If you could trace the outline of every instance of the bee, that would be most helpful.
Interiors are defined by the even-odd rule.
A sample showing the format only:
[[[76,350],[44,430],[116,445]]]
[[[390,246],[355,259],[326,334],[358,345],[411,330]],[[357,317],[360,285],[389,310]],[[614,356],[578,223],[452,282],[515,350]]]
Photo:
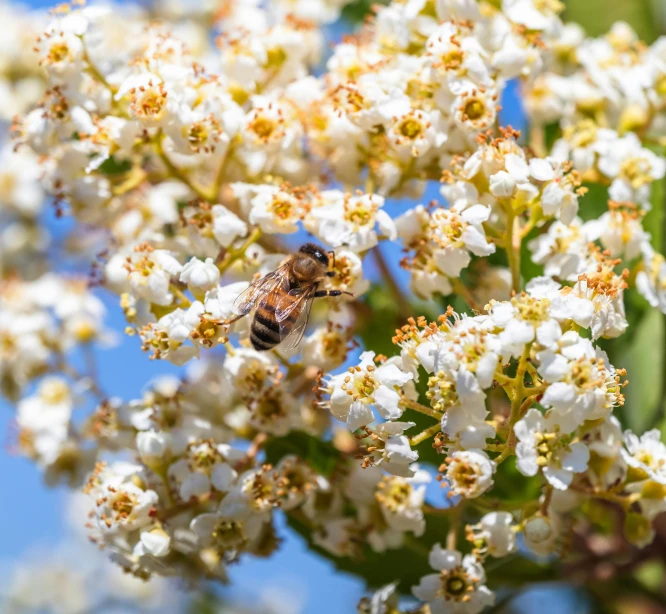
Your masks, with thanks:
[[[232,324],[255,309],[251,324],[250,340],[255,350],[267,351],[281,344],[286,349],[291,349],[297,346],[301,339],[307,326],[313,299],[323,297],[335,297],[345,294],[353,296],[351,293],[338,290],[318,290],[319,285],[325,277],[334,277],[336,273],[329,269],[332,256],[335,267],[334,252],[328,252],[314,243],[306,243],[282,265],[277,269],[252,283],[234,302],[235,317],[226,323]]]

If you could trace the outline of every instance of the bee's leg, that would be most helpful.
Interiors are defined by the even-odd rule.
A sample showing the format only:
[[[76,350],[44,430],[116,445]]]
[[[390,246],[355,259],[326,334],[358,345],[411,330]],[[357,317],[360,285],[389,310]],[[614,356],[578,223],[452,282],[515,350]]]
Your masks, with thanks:
[[[337,290],[323,290],[315,292],[314,296],[315,298],[328,297],[337,297],[343,294],[350,295],[348,296],[353,296],[353,294],[349,292]]]
[[[335,256],[335,251],[331,250],[329,251],[328,252],[329,256],[333,257],[332,258],[332,265],[334,269],[336,265]]]
[[[233,318],[223,321],[222,324],[226,325],[230,325],[234,323],[247,315],[248,314],[240,314]]]
[[[336,274],[335,271],[327,271],[325,275],[328,277],[335,277]]]

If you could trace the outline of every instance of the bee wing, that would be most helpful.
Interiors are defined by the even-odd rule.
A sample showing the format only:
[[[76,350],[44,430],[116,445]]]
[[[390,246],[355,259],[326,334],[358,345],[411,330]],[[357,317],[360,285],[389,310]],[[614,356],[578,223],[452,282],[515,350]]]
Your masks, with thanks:
[[[285,264],[274,271],[255,281],[243,292],[235,299],[233,306],[234,312],[238,315],[245,315],[253,309],[260,299],[266,296],[275,290],[284,281],[288,268],[288,264]]]
[[[316,289],[316,283],[304,289],[301,288],[292,290],[286,295],[290,298],[283,297],[276,309],[276,319],[280,325],[281,345],[284,349],[289,350],[294,348],[300,343],[308,324],[312,303]],[[290,315],[298,314],[296,321],[292,325]]]

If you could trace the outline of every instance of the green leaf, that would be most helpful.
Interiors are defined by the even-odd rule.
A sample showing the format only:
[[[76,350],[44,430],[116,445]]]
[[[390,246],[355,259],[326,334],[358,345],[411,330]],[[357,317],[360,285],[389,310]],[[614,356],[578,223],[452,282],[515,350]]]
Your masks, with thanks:
[[[652,184],[651,202],[652,208],[643,219],[643,226],[651,235],[651,245],[658,251],[663,251],[666,247],[664,233],[664,218],[666,214],[664,210],[664,200],[666,196],[665,189],[665,180],[657,181]],[[665,152],[662,148],[652,148],[657,155],[663,156]]]
[[[352,574],[364,580],[369,588],[377,588],[393,581],[400,581],[399,588],[405,595],[425,575],[433,572],[428,563],[428,554],[435,543],[445,544],[450,524],[448,513],[426,514],[426,530],[420,538],[406,535],[402,547],[380,553],[373,551],[366,543],[360,546],[359,555],[354,557],[338,557],[315,545],[313,539],[315,529],[309,519],[298,510],[287,513],[288,525],[306,540],[310,549],[333,563],[338,570]],[[302,432],[292,432],[288,436],[270,439],[265,446],[267,460],[272,463],[278,463],[284,456],[294,454],[306,461],[316,470],[326,476],[330,476],[344,456],[329,443]],[[510,559],[495,561],[489,568],[489,580],[499,586],[515,585],[524,582],[542,580],[552,576],[552,568],[518,556]],[[525,497],[538,497],[538,480],[527,480],[519,474],[508,460],[497,474],[495,491],[504,498],[516,501]],[[467,518],[463,514],[462,525],[476,521],[476,516]],[[463,539],[462,530],[458,540]]]
[[[365,348],[371,349],[377,353],[391,356],[398,353],[398,349],[391,340],[395,329],[405,324],[400,318],[398,306],[385,287],[375,284],[370,290],[365,297],[360,315],[361,321],[358,329]]]
[[[608,187],[595,183],[589,184],[585,183],[584,186],[588,191],[579,201],[579,216],[585,221],[599,218],[604,213],[608,210]]]
[[[547,563],[517,555],[496,559],[489,559],[485,566],[488,579],[488,583],[491,588],[501,588],[526,586],[532,583],[541,582],[558,577],[557,563]]]
[[[562,131],[559,122],[552,122],[554,123],[547,124],[544,128],[544,138],[546,149],[547,151],[551,151],[552,148],[557,139],[561,137]]]
[[[449,524],[445,516],[441,515],[427,517],[425,534],[419,538],[407,536],[401,547],[380,553],[374,551],[368,546],[362,546],[359,557],[337,557],[312,543],[312,529],[300,515],[291,513],[288,517],[289,526],[307,540],[309,549],[332,562],[339,571],[350,573],[364,580],[368,588],[377,588],[394,581],[399,581],[399,590],[405,594],[410,593],[412,586],[416,585],[423,576],[434,572],[428,563],[428,555],[432,546],[436,543],[445,544]]]
[[[265,446],[266,460],[275,465],[284,457],[288,455],[295,455],[307,462],[315,471],[325,477],[329,477],[342,457],[340,452],[329,442],[314,437],[302,431],[293,431],[283,437],[269,439]]]
[[[657,412],[662,401],[662,393],[663,385],[662,381],[664,354],[664,318],[657,310],[649,309],[636,328],[628,350],[621,364],[616,365],[627,369],[629,384],[625,390],[626,401],[624,414],[627,426],[638,432],[642,432],[653,424]]]
[[[649,43],[655,40],[660,33],[659,28],[659,20],[653,8],[652,0],[620,0],[612,2],[605,0],[567,0],[564,15],[564,20],[579,23],[590,36],[599,36],[607,32],[616,21],[625,21],[635,29],[641,39]]]
[[[98,169],[102,174],[109,175],[119,175],[124,174],[131,170],[133,165],[130,159],[118,160],[113,156],[111,156],[101,164]]]
[[[346,5],[342,12],[342,18],[348,22],[354,24],[362,22],[367,16],[371,14],[373,5],[380,4],[387,4],[389,0],[356,0],[356,1]]]
[[[519,472],[516,466],[515,457],[512,457],[500,464],[494,477],[494,486],[489,496],[501,500],[503,505],[507,509],[516,508],[520,508],[527,502],[538,500],[541,490],[541,481],[539,477],[530,478],[523,475]]]

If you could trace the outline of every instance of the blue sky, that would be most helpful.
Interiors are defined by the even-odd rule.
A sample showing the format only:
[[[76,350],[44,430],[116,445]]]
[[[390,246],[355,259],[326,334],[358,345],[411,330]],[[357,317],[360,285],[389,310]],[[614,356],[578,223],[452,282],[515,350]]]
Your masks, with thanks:
[[[64,488],[48,489],[42,483],[40,473],[31,462],[10,454],[12,407],[0,400],[0,431],[6,434],[6,444],[0,451],[0,475],[3,479],[2,504],[0,508],[0,561],[15,561],[36,548],[43,549],[53,548],[63,540],[67,530],[64,511],[68,490]],[[305,543],[300,537],[289,533],[279,552],[269,559],[246,559],[231,570],[232,587],[224,592],[246,604],[256,603],[263,587],[276,587],[304,602],[303,613],[334,614],[352,612],[363,591],[362,583],[350,576],[335,573],[331,563],[308,553]],[[122,336],[120,344],[113,349],[97,352],[98,365],[103,388],[127,399],[139,396],[146,383],[155,376],[177,371],[166,362],[150,361],[139,349],[137,339]],[[544,609],[544,596],[552,596],[552,592],[532,591],[520,601],[527,613],[538,607],[543,614],[574,611],[573,603],[567,599],[551,599]],[[503,123],[521,127],[522,117],[515,87],[511,87],[505,98]],[[109,311],[109,326],[121,332],[125,324],[115,298],[107,293],[100,293]],[[52,226],[57,234],[65,230],[67,222],[55,221]],[[49,7],[55,2],[36,0],[28,4],[37,7]],[[399,252],[394,248],[386,256],[397,262]],[[402,204],[388,203],[389,211],[393,214]],[[434,193],[426,195],[425,200],[438,196]]]

